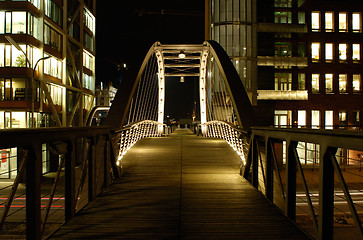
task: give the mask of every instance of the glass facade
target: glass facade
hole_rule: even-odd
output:
[[[255,3],[251,0],[213,0],[211,4],[211,38],[220,43],[232,60],[247,91],[252,94],[257,90],[257,77],[255,73],[257,68],[256,63],[250,59],[256,58],[257,54],[255,51],[257,42],[256,41],[256,29],[254,25],[256,16],[255,15],[256,10],[254,6]],[[280,21],[284,21],[282,16]]]

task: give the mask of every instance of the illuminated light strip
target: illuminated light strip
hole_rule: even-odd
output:
[[[159,87],[158,96],[158,121],[160,125],[158,125],[158,134],[162,134],[163,130],[164,115],[165,95],[165,71],[163,55],[161,51],[159,50],[155,50],[155,54],[157,58],[158,68],[158,89]]]
[[[205,49],[202,53],[201,58],[199,79],[200,93],[200,107],[202,130],[202,134],[205,135],[207,131],[207,125],[205,125],[207,122],[207,112],[206,101],[207,103],[206,96],[206,80],[207,74],[206,74],[208,55],[209,51]]]

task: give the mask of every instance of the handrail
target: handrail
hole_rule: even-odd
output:
[[[306,222],[306,219],[311,219],[311,226],[304,225],[313,237],[319,239],[333,239],[334,219],[345,218],[352,218],[359,237],[363,239],[363,230],[360,217],[357,210],[360,206],[355,204],[355,200],[352,195],[353,187],[361,186],[362,173],[360,173],[362,158],[356,160],[355,167],[345,168],[346,159],[340,160],[351,153],[363,157],[363,131],[336,130],[304,129],[291,128],[253,127],[252,131],[247,160],[242,173],[244,177],[270,200],[280,207],[291,220],[296,221],[302,214],[302,204],[307,210],[306,217],[302,221]],[[345,213],[346,210],[340,210],[335,199],[343,200],[345,207],[351,213]],[[306,168],[307,158],[312,158],[315,168]],[[304,202],[297,203],[298,195],[305,198]],[[342,155],[336,155],[338,148],[340,152],[346,152]],[[318,199],[318,208],[312,203]],[[315,149],[316,150],[307,149],[308,144]],[[356,192],[362,192],[359,187]],[[316,175],[311,171],[315,169],[319,171],[314,171]],[[319,188],[315,187],[318,182]]]
[[[9,165],[18,164],[18,169],[12,167],[6,174],[10,176],[17,175],[14,180],[3,182],[0,195],[8,195],[7,199],[0,200],[0,205],[4,206],[4,211],[0,212],[0,228],[1,234],[11,235],[15,238],[24,237],[22,234],[26,235],[27,239],[40,239],[49,235],[55,230],[52,226],[58,226],[71,220],[77,211],[95,198],[117,178],[121,177],[122,171],[120,159],[138,140],[147,137],[156,137],[161,136],[157,130],[160,123],[150,120],[146,120],[118,129],[106,126],[35,128],[37,129],[9,129],[0,131],[0,149],[2,161]],[[20,201],[25,202],[24,207],[17,209],[15,216],[13,210],[19,204],[13,204]],[[8,221],[19,221],[16,229]],[[15,155],[6,155],[10,150],[16,148]],[[48,173],[44,171],[45,163],[50,169]],[[25,228],[27,232],[19,232],[18,227]],[[2,165],[0,173],[0,178],[4,177]],[[46,154],[49,158],[43,159]],[[58,217],[55,220],[53,214]]]

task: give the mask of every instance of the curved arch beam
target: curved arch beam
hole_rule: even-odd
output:
[[[255,119],[253,109],[250,101],[244,86],[234,66],[229,57],[220,44],[212,40],[208,40],[210,41],[206,41],[207,46],[210,46],[210,50],[213,57],[214,56],[217,63],[221,71],[223,78],[227,81],[226,85],[232,97],[232,102],[236,111],[237,119],[239,123],[245,130],[249,130],[255,123]]]
[[[140,79],[148,61],[154,53],[154,50],[156,46],[160,45],[160,42],[155,42],[149,50],[144,59],[141,65],[129,66],[131,67],[126,73],[123,80],[120,85],[113,102],[111,106],[106,120],[104,124],[113,128],[121,128],[125,124],[128,113],[130,107],[131,101],[133,97]]]

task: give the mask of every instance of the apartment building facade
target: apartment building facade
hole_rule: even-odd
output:
[[[87,115],[94,105],[95,99],[95,20],[96,0],[0,0],[0,129],[63,126],[81,126],[85,124]],[[17,173],[18,160],[17,155],[17,148],[11,149],[1,149],[0,178],[14,178]],[[43,174],[57,167],[59,156],[51,155],[48,148],[44,143],[43,147]]]
[[[0,6],[0,129],[13,128],[59,126],[82,126],[87,112],[94,106],[95,84],[95,17],[96,1],[70,0],[1,0]]]

